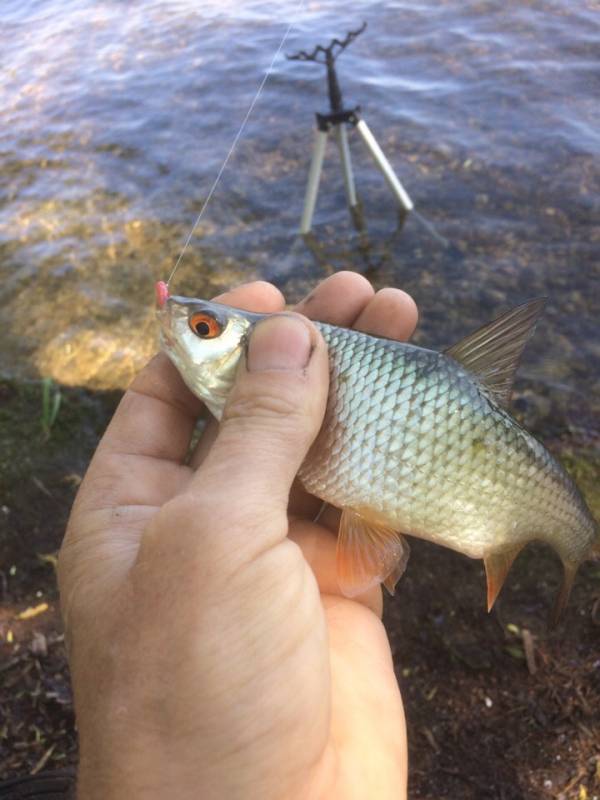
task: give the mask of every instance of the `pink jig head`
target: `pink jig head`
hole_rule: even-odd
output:
[[[156,301],[159,308],[163,308],[169,296],[169,292],[167,284],[163,281],[158,281],[155,285],[155,291]]]

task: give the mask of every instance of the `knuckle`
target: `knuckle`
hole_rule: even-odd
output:
[[[158,535],[165,526],[172,532],[172,536],[185,531],[192,525],[201,525],[206,509],[206,500],[204,492],[185,492],[164,504],[155,520],[155,524],[149,528],[150,538],[154,534]]]

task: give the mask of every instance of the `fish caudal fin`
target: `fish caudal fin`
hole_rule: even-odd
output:
[[[569,562],[563,561],[563,580],[552,611],[550,620],[552,628],[556,626],[564,612],[567,605],[578,567],[578,564],[574,564]]]
[[[383,582],[388,590],[393,594],[396,583],[404,571],[409,555],[409,546],[401,535],[379,521],[345,507],[342,512],[337,545],[337,578],[340,589],[345,596],[354,597]]]
[[[515,559],[524,545],[519,544],[517,546],[484,556],[484,560],[487,582],[487,610],[490,612],[498,596],[510,569]]]

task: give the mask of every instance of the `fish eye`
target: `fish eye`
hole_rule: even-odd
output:
[[[197,312],[192,314],[189,320],[189,325],[194,334],[203,339],[210,339],[215,338],[221,334],[222,330],[221,324],[212,316],[204,312]]]

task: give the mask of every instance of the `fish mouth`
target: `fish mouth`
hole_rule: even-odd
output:
[[[161,344],[172,350],[176,348],[176,341],[164,328],[161,332]]]
[[[171,329],[172,316],[170,308],[169,297],[163,299],[162,304],[159,300],[159,291],[157,287],[157,303],[156,314],[160,327],[160,337],[161,345],[165,346],[172,350],[176,348],[177,344],[176,340],[172,334]]]
[[[167,346],[171,349],[177,349],[177,341],[172,329],[173,327],[172,311],[169,307],[168,301],[162,308],[158,308],[156,313],[160,327],[160,335],[161,343]]]

